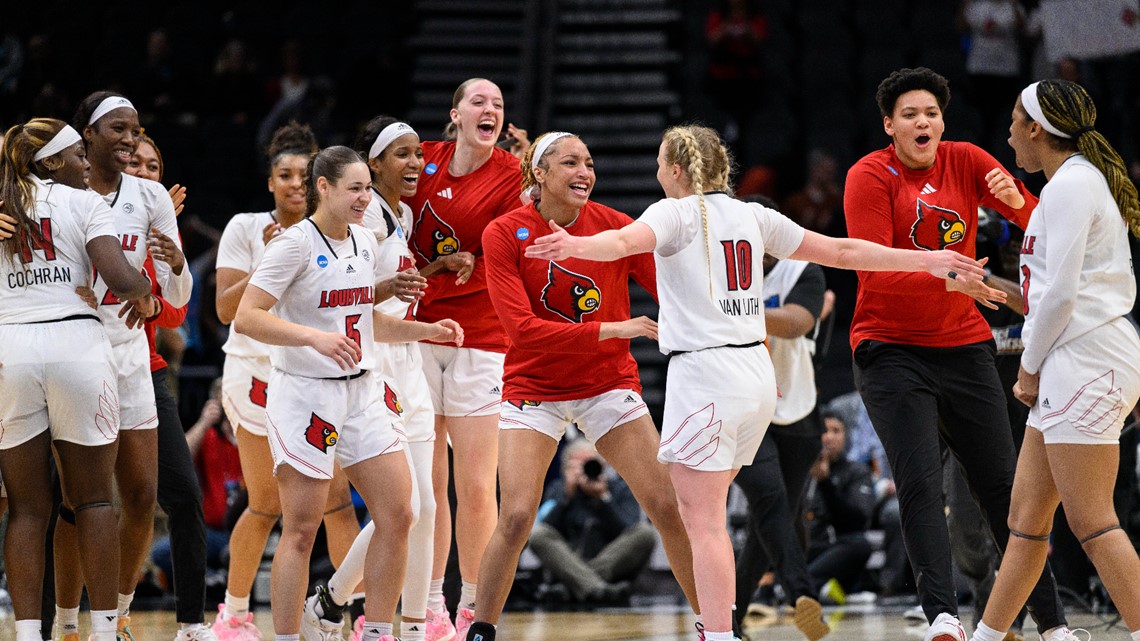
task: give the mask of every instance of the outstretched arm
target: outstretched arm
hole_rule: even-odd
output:
[[[570,257],[603,262],[613,261],[633,254],[651,252],[656,246],[656,237],[653,231],[648,225],[636,221],[618,230],[607,230],[591,236],[578,237],[570,235],[553,220],[549,224],[554,233],[536,239],[534,245],[526,249],[526,257],[558,261]]]
[[[907,250],[891,248],[875,243],[858,239],[829,237],[807,230],[799,247],[790,257],[823,265],[845,269],[869,271],[925,272],[942,279],[973,281],[980,282],[985,276],[985,269],[975,260],[950,250],[933,251]]]

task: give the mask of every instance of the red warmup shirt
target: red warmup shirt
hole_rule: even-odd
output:
[[[236,487],[241,485],[243,481],[239,454],[237,446],[219,432],[219,428],[212,426],[206,429],[200,448],[195,458],[195,464],[203,494],[203,505],[204,521],[209,529],[224,530],[228,495],[231,485]]]
[[[588,398],[616,389],[641,390],[637,366],[629,350],[629,340],[615,339],[598,342],[600,322],[619,322],[630,318],[629,281],[631,277],[657,298],[655,267],[652,253],[643,253],[612,262],[599,262],[570,258],[557,262],[528,258],[523,254],[535,239],[550,233],[548,224],[532,204],[517,209],[487,225],[482,240],[488,266],[490,298],[511,342],[505,358],[503,400],[562,401]],[[573,236],[586,236],[631,224],[632,218],[598,203],[587,202],[576,221],[565,230]]]
[[[147,338],[150,351],[150,369],[152,373],[167,366],[166,360],[156,352],[156,327],[171,328],[171,329],[180,327],[187,313],[188,306],[175,307],[161,297],[161,288],[157,283],[157,277],[153,261],[148,253],[144,263],[144,269],[145,273],[152,283],[152,291],[160,299],[162,308],[157,317],[145,323],[144,328]],[[190,269],[187,262],[182,269]]]
[[[901,164],[892,146],[870,153],[849,169],[844,196],[844,208],[849,236],[896,248],[933,250],[950,249],[974,258],[978,205],[994,209],[1023,229],[1038,201],[1018,180],[1017,185],[1026,202],[1021,209],[1014,210],[991,195],[984,176],[1000,163],[985,151],[967,142],[940,142],[932,168],[912,171]],[[932,347],[953,347],[990,340],[993,335],[971,296],[946,290],[944,281],[927,273],[860,272],[856,307],[849,337],[853,350],[863,339]]]
[[[408,242],[420,270],[438,257],[464,251],[472,253],[476,258],[474,272],[464,285],[455,285],[455,272],[444,272],[432,278],[416,312],[417,319],[429,323],[448,318],[457,321],[464,329],[466,347],[502,353],[507,350],[507,339],[491,305],[487,292],[487,279],[481,239],[484,229],[494,219],[520,206],[521,174],[519,160],[504,150],[496,148],[490,159],[474,172],[461,177],[450,176],[448,168],[455,150],[455,142],[423,142],[425,167],[415,196],[407,201],[412,210],[414,229]]]

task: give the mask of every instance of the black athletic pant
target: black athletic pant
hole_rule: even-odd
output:
[[[787,429],[773,425],[769,429],[752,464],[741,469],[734,481],[746,496],[749,506],[746,542],[737,561],[736,594],[737,616],[743,618],[761,575],[773,566],[781,585],[792,600],[805,595],[814,597],[816,591],[811,581],[801,536],[796,524],[801,521],[801,503],[808,474],[822,448],[820,435],[808,436],[787,433]],[[818,416],[813,412],[807,419],[818,424]]]
[[[179,623],[199,623],[203,621],[205,606],[206,538],[203,508],[203,497],[178,411],[176,402],[168,387],[166,367],[152,373],[159,421],[158,430],[158,470],[157,503],[168,515],[173,572],[172,583],[176,599],[176,618]]]
[[[957,600],[952,579],[950,541],[944,513],[942,470],[939,435],[960,461],[973,494],[986,515],[996,544],[1004,551],[1009,535],[1007,523],[1016,458],[1003,391],[994,360],[995,348],[993,341],[951,348],[934,348],[864,341],[854,351],[855,380],[895,476],[906,547],[915,576],[920,601],[929,622],[942,612],[957,614]],[[1027,604],[1041,632],[1066,623],[1051,569],[1048,563]]]

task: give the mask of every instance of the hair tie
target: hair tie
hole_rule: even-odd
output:
[[[81,141],[81,137],[75,129],[66,124],[47,144],[34,154],[33,161],[40,161],[54,155],[75,144]]]
[[[1037,93],[1039,82],[1035,82],[1023,89],[1020,95],[1023,107],[1031,119],[1039,123],[1048,132],[1060,138],[1070,139],[1074,136],[1065,133],[1049,122],[1040,105]]]
[[[1073,134],[1073,138],[1078,138],[1085,133],[1095,131],[1095,127],[1091,125],[1083,126],[1077,129]]]
[[[368,155],[368,160],[375,158],[382,154],[387,147],[398,138],[406,134],[416,134],[416,131],[409,125],[403,122],[395,122],[388,125],[380,131],[370,148]]]

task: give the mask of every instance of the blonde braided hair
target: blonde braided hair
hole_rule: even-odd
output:
[[[1140,237],[1140,206],[1136,187],[1130,179],[1124,161],[1103,135],[1094,129],[1097,114],[1095,105],[1086,90],[1079,84],[1062,80],[1046,80],[1038,84],[1037,95],[1043,114],[1054,127],[1072,138],[1068,140],[1051,135],[1054,146],[1069,148],[1073,146],[1104,175],[1114,199],[1118,204],[1121,214],[1134,236]]]
[[[722,191],[731,194],[729,179],[732,169],[732,158],[716,130],[698,125],[684,125],[670,128],[664,133],[665,151],[665,161],[670,164],[680,164],[689,176],[690,187],[698,199],[705,250],[710,299],[712,297],[712,277],[707,205],[704,196],[705,190]]]

